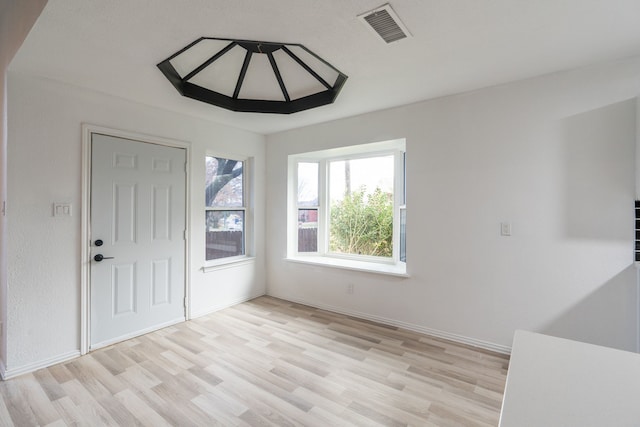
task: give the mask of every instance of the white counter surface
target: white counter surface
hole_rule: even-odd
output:
[[[514,338],[499,427],[554,426],[570,427],[574,426],[585,427],[624,427],[629,426],[640,427],[640,354],[628,352],[524,331],[516,331]]]

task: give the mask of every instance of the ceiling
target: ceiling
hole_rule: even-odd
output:
[[[577,67],[640,54],[640,0],[388,0],[411,34],[411,38],[387,45],[358,19],[358,15],[383,5],[387,0],[50,0],[10,66],[10,72],[41,76],[162,108],[265,134],[304,126]],[[158,63],[201,36],[303,44],[349,77],[335,103],[290,115],[233,112],[182,97],[156,67]]]

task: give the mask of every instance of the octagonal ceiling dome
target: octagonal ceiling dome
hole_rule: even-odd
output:
[[[202,37],[160,63],[158,67],[179,92],[184,96],[234,111],[288,114],[332,103],[348,78],[333,66],[300,44],[292,44]]]

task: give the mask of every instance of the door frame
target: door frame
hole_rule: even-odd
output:
[[[91,278],[91,248],[90,241],[91,231],[90,227],[91,211],[91,144],[92,134],[99,134],[146,143],[184,149],[186,161],[185,194],[186,201],[185,206],[185,256],[184,261],[185,283],[184,296],[185,294],[184,312],[185,320],[190,320],[190,248],[189,239],[191,227],[190,220],[190,190],[191,144],[187,142],[128,131],[114,129],[90,124],[82,123],[82,192],[81,223],[81,255],[80,324],[80,351],[83,356],[90,351],[90,334],[91,296],[90,292]]]

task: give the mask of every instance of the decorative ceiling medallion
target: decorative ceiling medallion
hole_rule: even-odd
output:
[[[202,37],[156,65],[182,95],[204,102],[234,111],[268,113],[289,114],[333,103],[348,77],[327,62],[300,44],[291,44]]]

